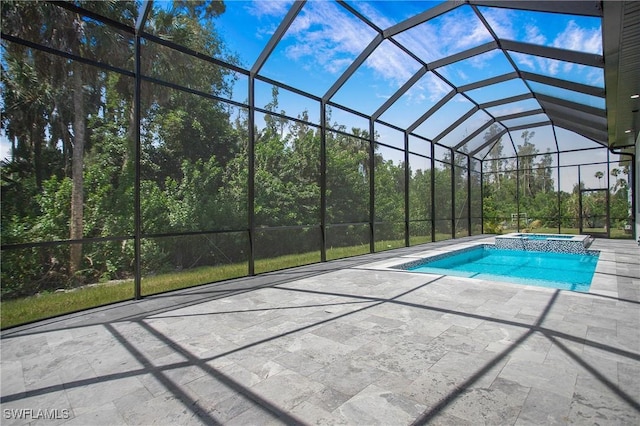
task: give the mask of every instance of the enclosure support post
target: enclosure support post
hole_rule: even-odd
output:
[[[582,191],[581,171],[581,167],[579,164],[578,169],[578,202],[579,210],[577,219],[579,223],[578,224],[579,234],[583,234],[583,225],[582,216],[583,212],[582,197]]]
[[[450,168],[451,178],[451,215],[451,238],[454,239],[456,238],[456,209],[455,196],[456,192],[455,165],[455,153],[453,149],[449,149],[451,161]]]
[[[247,199],[249,246],[248,273],[250,276],[255,275],[255,183],[255,73],[250,73],[248,81],[249,86],[248,95],[249,106],[248,117],[248,130],[247,153],[248,166]]]
[[[135,125],[134,188],[134,266],[135,270],[134,279],[134,298],[137,300],[142,298],[141,289],[142,266],[141,257],[142,220],[141,213],[141,129],[141,78],[142,72],[141,53],[141,33],[152,7],[152,2],[148,1],[144,1],[140,7],[138,17],[135,25],[134,48],[135,63],[134,68],[135,77],[134,86],[134,117]]]
[[[409,225],[409,204],[410,200],[409,187],[410,177],[411,179],[409,164],[409,137],[407,132],[405,130],[404,135],[404,168],[405,166],[404,174],[405,178],[404,187],[405,192],[404,203],[404,224],[405,244],[406,248],[410,246]]]
[[[560,187],[561,189],[560,174],[560,154],[558,151],[557,156],[557,165],[556,169],[558,186],[557,184],[558,191],[557,189],[557,201],[558,203],[557,207],[558,225],[558,234],[561,234],[562,212],[561,198],[561,194]]]
[[[516,208],[517,228],[517,232],[520,232],[520,166],[519,157],[516,157]]]
[[[141,110],[141,42],[139,34],[135,34],[135,75],[134,98],[135,136],[135,154],[134,203],[134,259],[135,265],[134,288],[134,297],[136,300],[141,299],[141,238],[142,234],[141,225],[141,184],[141,136],[140,132]]]
[[[435,151],[435,147],[433,143],[430,143],[431,171],[430,169],[431,176],[430,179],[431,202],[430,205],[431,227],[431,232],[432,242],[436,241],[435,211]]]
[[[320,214],[321,248],[321,262],[325,262],[327,259],[326,253],[327,254],[326,216],[327,205],[326,201],[327,183],[327,174],[326,135],[326,102],[321,99],[320,108]]]
[[[467,208],[466,206],[467,214],[467,234],[468,236],[472,235],[471,218],[471,178],[472,174],[471,167],[471,157],[467,154]]]
[[[479,164],[480,164],[480,222],[481,228],[479,233],[484,234],[484,174],[483,169],[484,171],[483,163],[484,165],[484,160],[481,160]]]
[[[370,253],[375,253],[375,174],[375,155],[374,126],[373,121],[371,118],[369,121],[369,191],[369,212],[370,234]]]

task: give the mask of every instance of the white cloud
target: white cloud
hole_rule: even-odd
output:
[[[510,54],[520,69],[527,69],[536,72],[540,72],[546,75],[555,76],[560,72],[561,67],[564,63],[563,70],[564,72],[567,64],[571,66],[573,64],[561,62],[557,60],[531,55],[523,54],[515,52],[510,52]]]
[[[515,38],[516,31],[513,26],[514,16],[511,10],[499,8],[482,8],[481,11],[483,15],[490,25],[498,37],[503,39],[514,40]]]
[[[307,3],[299,15],[292,24],[285,38],[293,39],[293,43],[287,47],[286,53],[292,60],[299,60],[306,58],[319,63],[327,72],[336,73],[344,69],[344,65],[352,60],[364,49],[374,36],[372,30],[368,30],[357,18],[353,17],[342,11],[342,8],[331,2],[317,1]]]
[[[602,43],[601,28],[584,28],[579,26],[574,20],[570,20],[567,25],[564,31],[557,36],[553,42],[553,46],[565,49],[580,51],[591,53],[602,54]]]
[[[565,62],[562,68],[563,72],[566,73],[570,73],[573,68],[574,68],[574,64],[570,62]]]
[[[536,61],[541,69],[551,75],[554,76],[558,74],[561,62],[557,60],[540,57],[536,57]]]
[[[444,53],[449,55],[455,52],[468,49],[492,40],[492,37],[483,24],[475,15],[466,13],[466,9],[451,12],[441,17],[438,23],[439,43],[446,46]]]
[[[603,70],[596,68],[590,68],[588,72],[587,70],[586,77],[588,84],[590,84],[596,86],[604,86],[604,74]]]
[[[305,56],[314,54],[311,45],[307,44],[298,44],[292,45],[287,47],[286,52],[287,56],[294,60],[297,60]]]
[[[471,66],[478,69],[482,69],[488,66],[503,66],[500,64],[506,62],[506,58],[502,54],[500,50],[495,49],[472,57],[468,60]],[[497,59],[498,62],[492,62],[493,59]]]
[[[527,55],[516,52],[510,52],[511,57],[514,59],[517,64],[525,67],[531,70],[536,70],[536,66],[532,56]]]
[[[333,74],[337,74],[341,72],[347,68],[353,61],[351,58],[347,58],[341,59],[337,58],[330,61],[324,62],[323,61],[323,65],[325,65],[325,69],[329,72]]]
[[[524,41],[528,43],[543,45],[546,44],[546,37],[540,32],[540,28],[534,25],[527,25],[525,28],[525,37]]]
[[[367,17],[375,24],[380,28],[385,29],[391,26],[395,23],[387,17],[384,13],[380,13],[374,6],[375,3],[359,2],[357,6],[359,10],[363,15]]]
[[[254,0],[247,3],[245,8],[248,12],[250,14],[259,18],[266,16],[274,16],[279,17],[285,15],[293,3],[291,0]]]
[[[266,25],[258,25],[255,29],[255,37],[260,40],[269,39],[274,32],[276,31],[278,23],[269,18],[280,18],[284,17],[293,3],[291,0],[254,0],[246,3],[244,9],[248,15],[254,16],[258,18],[256,22],[266,22]]]
[[[393,82],[398,87],[411,78],[411,76],[418,70],[419,65],[393,44],[385,40],[365,62],[366,66],[372,69],[385,80]]]
[[[511,52],[511,55],[520,69],[527,69],[531,71],[559,78],[582,83],[599,87],[604,87],[604,74],[602,69],[548,58]]]
[[[264,39],[269,39],[275,32],[278,26],[274,23],[264,26],[257,27],[255,32],[256,38],[261,40]]]
[[[285,50],[285,54],[292,60],[301,62],[304,68],[320,67],[325,71],[332,74],[338,74],[345,70],[367,46],[375,36],[375,32],[367,27],[358,19],[352,16],[333,2],[313,1],[307,3],[288,31],[285,41],[289,43]],[[365,62],[364,66],[372,70],[381,78],[391,82],[397,87],[407,81],[418,68],[418,64],[390,42],[384,41]]]
[[[465,74],[463,70],[457,70],[457,73],[461,80],[464,81],[468,81],[469,79],[469,78],[466,73]]]
[[[422,103],[425,99],[432,103],[439,101],[441,99],[452,90],[451,87],[433,73],[430,72],[411,88],[411,98]]]
[[[434,26],[430,24],[423,24],[420,27],[420,31],[407,31],[396,35],[394,38],[421,59],[426,62],[429,62],[439,58],[445,56],[441,51],[445,41],[441,41]]]
[[[393,36],[424,61],[431,62],[482,44],[492,40],[491,35],[470,8],[464,7],[449,12],[397,35]]]

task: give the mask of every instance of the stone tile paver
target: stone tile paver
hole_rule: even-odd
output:
[[[591,294],[581,294],[534,287],[391,270],[390,266],[437,252],[493,240],[485,237],[441,242],[218,283],[77,314],[3,331],[0,343],[1,403],[2,425],[146,425],[253,424],[402,425],[425,422],[435,425],[640,424],[640,251],[633,241],[596,240],[591,248],[603,251]],[[33,418],[39,408],[60,415],[55,419]]]

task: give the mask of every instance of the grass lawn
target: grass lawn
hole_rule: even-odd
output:
[[[134,280],[127,280],[87,286],[71,291],[46,293],[24,298],[4,301],[0,302],[0,328],[5,328],[59,315],[130,299],[134,297]],[[247,261],[232,264],[204,267],[143,277],[142,282],[142,295],[149,295],[245,276],[249,273]],[[320,262],[320,250],[308,253],[294,254],[265,259],[255,259],[255,273],[260,273]],[[327,248],[327,261],[369,253],[369,243],[355,246],[334,248]],[[375,241],[376,252],[395,248],[404,247],[404,240]],[[411,245],[431,242],[431,237],[411,236]],[[629,238],[623,231],[617,232],[611,231],[611,238]],[[543,233],[557,233],[557,229],[538,228],[534,232]],[[451,239],[451,235],[439,234],[435,236],[437,241]],[[577,234],[577,229],[562,229],[563,233]]]
[[[75,290],[46,293],[18,299],[4,301],[0,302],[0,328],[5,328],[59,315],[130,299],[134,298],[134,280],[127,280],[83,287]],[[238,277],[248,276],[248,262],[242,262],[226,265],[203,267],[151,276],[143,277],[141,285],[143,295],[150,295]],[[255,273],[260,273],[320,262],[320,251],[308,253],[287,255],[268,259],[256,259],[255,264]],[[327,249],[327,260],[336,259],[369,253],[369,244],[349,247],[333,248]],[[398,242],[380,242],[384,246],[389,245],[399,247]]]

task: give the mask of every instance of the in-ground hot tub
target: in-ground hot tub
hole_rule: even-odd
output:
[[[495,244],[496,248],[504,249],[538,251],[564,253],[577,253],[584,254],[592,240],[590,235],[547,234],[523,233],[512,233],[495,237]]]

